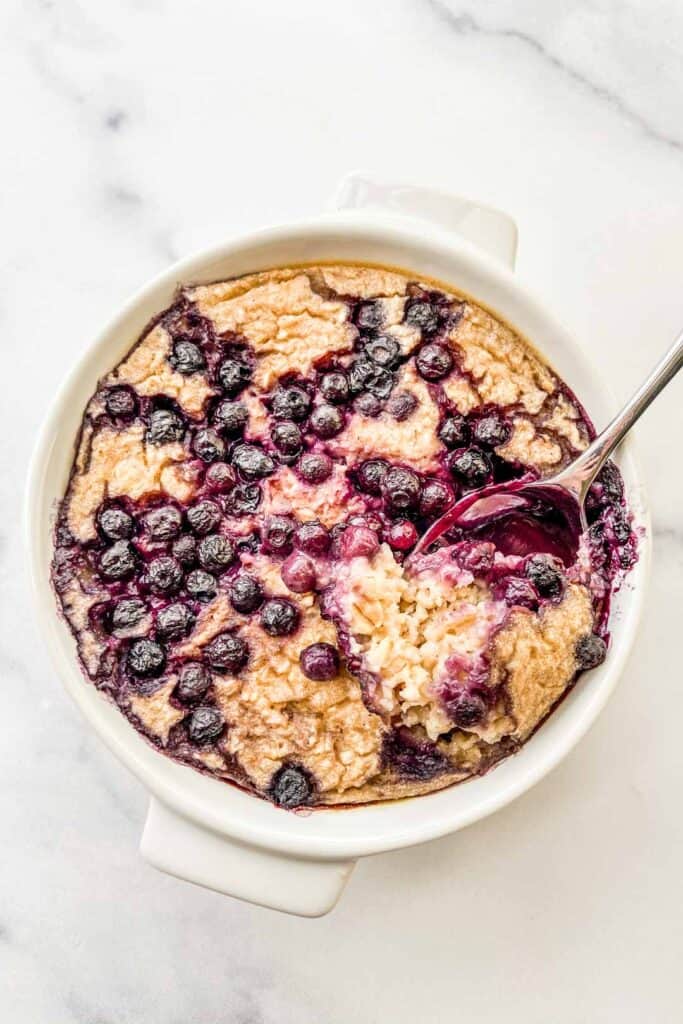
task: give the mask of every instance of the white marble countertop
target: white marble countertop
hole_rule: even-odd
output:
[[[319,211],[342,173],[355,167],[472,196],[510,211],[521,227],[518,269],[585,343],[616,393],[625,397],[681,326],[683,207],[683,10],[677,0],[576,0],[571,5],[529,0],[449,0],[233,2],[153,0],[112,4],[7,1],[2,8],[2,282],[0,289],[3,436],[0,484],[2,677],[0,943],[3,1019],[12,1024],[164,1024],[459,1021],[544,1023],[680,1021],[681,908],[683,682],[677,645],[683,594],[682,380],[660,399],[637,431],[654,514],[655,547],[649,607],[621,686],[589,735],[551,776],[503,812],[446,840],[362,862],[334,914],[318,921],[296,920],[229,900],[157,874],[136,853],[147,800],[140,786],[89,732],[61,688],[34,627],[20,526],[23,479],[38,424],[54,389],[100,324],[133,289],[180,255],[251,226]]]

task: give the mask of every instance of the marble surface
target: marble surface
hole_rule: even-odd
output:
[[[234,902],[156,874],[136,854],[146,794],[82,723],[54,675],[32,618],[21,532],[22,482],[36,429],[56,386],[101,323],[135,287],[182,254],[249,227],[319,211],[345,171],[355,168],[470,195],[511,211],[521,228],[518,269],[585,343],[616,393],[625,396],[681,326],[681,239],[683,235],[683,8],[674,0],[581,0],[556,5],[534,0],[420,0],[320,2],[127,0],[119,4],[6,0],[0,12],[3,144],[0,153],[2,194],[0,526],[3,725],[0,747],[0,977],[4,1020],[17,1024],[396,1022],[606,1022],[679,1021],[683,925],[680,865],[683,850],[680,631],[683,543],[680,437],[683,380],[662,397],[637,431],[653,509],[655,548],[649,607],[622,684],[590,734],[552,776],[495,817],[429,846],[377,857],[360,864],[337,911],[318,922],[296,920]]]

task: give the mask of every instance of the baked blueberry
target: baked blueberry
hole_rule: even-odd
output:
[[[113,418],[123,420],[130,420],[137,414],[138,408],[138,403],[136,395],[132,388],[124,385],[119,386],[114,386],[106,390],[104,397],[104,403],[107,413]]]
[[[314,556],[323,556],[329,551],[331,540],[330,535],[326,527],[316,520],[301,524],[296,531],[294,541],[297,548],[307,554]]]
[[[575,654],[578,668],[581,670],[589,670],[599,665],[605,660],[607,652],[607,646],[604,640],[596,634],[588,634],[577,641],[575,649]]]
[[[268,517],[265,521],[263,529],[263,541],[264,549],[272,553],[280,555],[288,554],[292,548],[292,541],[295,528],[295,522],[291,517],[282,515],[274,515]]]
[[[383,746],[382,757],[383,763],[400,777],[413,780],[427,781],[445,772],[450,766],[448,760],[435,744],[427,741],[419,741],[406,727],[400,727],[386,736]]]
[[[429,302],[420,300],[407,303],[404,319],[405,323],[418,328],[425,334],[429,334],[433,333],[438,329],[439,323],[438,311],[436,307]]]
[[[603,491],[606,498],[613,503],[619,503],[623,498],[623,480],[617,466],[611,461],[607,461],[597,477],[597,482],[602,485]]]
[[[443,514],[453,502],[454,498],[453,491],[445,484],[437,480],[429,479],[424,484],[421,490],[419,506],[420,513],[427,518],[435,518]]]
[[[275,471],[276,465],[273,459],[261,448],[256,445],[247,443],[239,443],[232,452],[232,464],[246,481],[251,481],[261,479],[270,475]]]
[[[378,497],[381,493],[382,482],[386,475],[390,465],[383,459],[373,459],[365,460],[358,468],[356,475],[358,485],[363,492]]]
[[[188,728],[189,739],[196,745],[204,745],[215,741],[223,731],[225,723],[224,717],[218,709],[212,706],[200,706],[193,711],[190,717]]]
[[[339,405],[345,403],[348,399],[350,394],[348,381],[346,375],[341,371],[330,371],[322,375],[320,382],[320,390],[323,396],[326,401],[335,405]]]
[[[240,671],[247,663],[249,656],[249,648],[247,642],[237,634],[232,632],[223,632],[214,637],[203,649],[203,657],[206,663],[214,670],[220,672],[227,672],[234,674]]]
[[[415,509],[419,503],[421,487],[418,475],[412,470],[401,467],[390,467],[381,480],[381,492],[392,509],[399,511]]]
[[[235,472],[226,462],[220,461],[209,464],[206,470],[204,481],[207,490],[217,493],[227,493],[235,486],[237,479]]]
[[[191,506],[187,511],[187,519],[194,533],[201,536],[207,534],[216,529],[221,520],[221,510],[217,503],[208,499],[204,499]]]
[[[534,611],[538,606],[538,595],[535,588],[529,579],[517,577],[506,577],[497,583],[494,589],[494,595],[496,599],[505,601],[510,606],[524,607]]]
[[[486,716],[487,706],[483,698],[477,693],[464,692],[448,702],[447,706],[449,714],[456,726],[463,729],[469,729],[481,723]]]
[[[472,431],[473,440],[482,447],[493,448],[504,445],[509,440],[512,430],[511,425],[499,413],[491,412],[475,421]]]
[[[143,619],[146,614],[147,609],[143,601],[137,598],[123,598],[116,603],[111,613],[111,618],[110,622],[112,631],[121,631],[131,629],[137,626]]]
[[[237,611],[243,614],[248,614],[260,607],[264,598],[263,588],[258,580],[248,574],[240,573],[231,581],[228,590],[228,594],[231,605]]]
[[[195,617],[191,610],[184,604],[177,602],[166,606],[158,612],[156,620],[156,633],[159,639],[165,642],[178,640],[188,635],[194,625]]]
[[[311,401],[307,391],[301,386],[292,384],[278,387],[272,397],[272,414],[278,419],[291,420],[297,422],[303,421],[308,415],[311,405]]]
[[[255,483],[251,484],[240,484],[235,487],[226,498],[225,505],[226,513],[231,516],[239,517],[253,514],[260,505],[262,498],[262,493],[259,485]]]
[[[541,597],[550,598],[557,598],[561,596],[565,587],[565,576],[557,560],[548,555],[538,553],[527,558],[524,567],[525,576],[531,581]]]
[[[182,527],[182,515],[179,509],[171,505],[166,505],[150,510],[144,517],[145,528],[151,539],[155,541],[166,541],[177,537]]]
[[[300,615],[298,608],[289,600],[282,598],[273,598],[266,601],[262,607],[260,614],[260,623],[265,632],[274,637],[289,635],[296,629],[299,623]]]
[[[99,558],[99,572],[106,580],[117,581],[129,578],[135,571],[137,567],[137,559],[135,551],[128,541],[120,540],[104,551]]]
[[[395,391],[390,397],[386,406],[386,412],[393,418],[399,422],[406,420],[414,413],[418,406],[418,399],[412,392],[406,391]]]
[[[333,466],[332,461],[328,456],[322,453],[306,453],[299,460],[297,464],[297,470],[302,479],[311,484],[318,484],[324,482],[331,475]]]
[[[340,433],[344,425],[344,420],[340,411],[333,405],[324,403],[316,407],[313,411],[310,418],[310,426],[313,432],[321,439],[328,439],[333,437]]]
[[[359,394],[364,391],[370,391],[377,399],[384,400],[388,397],[394,384],[394,377],[389,371],[362,353],[349,367],[348,376],[351,394]]]
[[[492,473],[492,465],[487,455],[480,449],[476,447],[471,447],[463,449],[456,450],[449,459],[448,463],[451,473],[466,486],[471,489],[483,486],[489,479]]]
[[[370,558],[379,550],[379,541],[375,531],[364,525],[349,525],[338,538],[336,546],[340,557],[346,561],[356,557],[363,557]]]
[[[249,420],[249,414],[247,406],[242,402],[226,399],[219,403],[214,411],[212,419],[215,427],[228,437],[236,437],[242,433]]]
[[[272,778],[269,792],[272,800],[278,806],[289,809],[306,805],[311,799],[313,788],[308,774],[302,768],[291,765],[285,765],[278,770]]]
[[[339,675],[340,663],[339,653],[336,647],[326,642],[320,642],[309,645],[301,651],[299,661],[302,672],[309,678],[316,681],[328,681]]]
[[[155,593],[161,595],[167,595],[175,593],[180,587],[183,581],[183,573],[181,567],[173,556],[161,555],[151,560],[147,567],[146,577],[149,588]]]
[[[388,335],[380,334],[368,341],[364,346],[363,352],[374,362],[386,369],[394,369],[399,365],[401,354],[401,350],[397,340]]]
[[[196,539],[192,536],[187,534],[178,538],[172,545],[172,554],[183,568],[187,569],[192,567],[196,564],[197,558],[197,544]]]
[[[154,677],[160,675],[166,665],[166,658],[162,646],[157,642],[147,638],[143,638],[133,642],[128,650],[127,663],[129,670],[135,675],[142,678]]]
[[[185,339],[175,341],[169,361],[173,368],[179,373],[183,375],[190,375],[202,371],[205,367],[206,363],[200,347],[192,341]]]
[[[204,570],[200,569],[196,569],[189,572],[185,580],[185,588],[188,594],[197,600],[204,602],[211,600],[217,594],[217,582],[215,576]]]
[[[211,675],[205,666],[199,662],[187,662],[181,667],[175,692],[175,696],[184,703],[192,703],[202,698],[206,693],[211,683]]]
[[[439,429],[438,436],[445,446],[450,449],[454,449],[465,446],[469,440],[469,427],[467,421],[464,417],[457,414],[446,416]]]
[[[299,454],[303,445],[303,439],[300,428],[293,422],[288,420],[284,420],[274,424],[271,429],[271,439],[276,449],[285,456],[295,456]]]
[[[183,438],[185,431],[185,425],[180,415],[170,409],[164,408],[159,408],[152,411],[146,435],[147,442],[157,445],[180,442]]]
[[[440,380],[450,373],[453,366],[453,358],[448,348],[437,343],[431,343],[422,347],[416,358],[416,364],[418,371],[423,378],[431,382]]]
[[[369,392],[364,392],[357,396],[354,401],[353,406],[354,411],[365,417],[371,418],[375,418],[379,416],[384,406],[383,402],[374,395]]]
[[[315,589],[316,581],[316,573],[315,566],[309,556],[302,552],[297,551],[288,556],[281,568],[281,577],[286,586],[295,593],[306,593]]]
[[[234,546],[228,538],[220,534],[211,534],[201,538],[198,544],[198,560],[201,567],[210,572],[219,574],[226,570],[233,560],[235,555]]]
[[[98,517],[98,523],[101,531],[105,537],[111,540],[121,540],[128,539],[132,536],[134,529],[134,523],[133,518],[122,509],[115,507],[110,507],[102,510]]]
[[[382,325],[384,321],[384,314],[381,300],[372,300],[359,303],[354,312],[354,320],[360,331],[373,331],[379,329]]]
[[[222,459],[225,454],[225,443],[216,430],[209,428],[205,428],[198,431],[194,436],[192,445],[194,453],[204,462],[209,463]]]
[[[386,540],[393,549],[400,551],[405,551],[409,550],[417,543],[418,537],[418,533],[414,524],[408,520],[398,520],[391,524],[386,533]]]
[[[217,376],[220,386],[225,394],[230,397],[233,397],[240,393],[250,383],[252,376],[252,372],[250,366],[244,361],[232,357],[224,360],[220,363]]]

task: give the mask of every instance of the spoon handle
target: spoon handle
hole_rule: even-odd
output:
[[[581,501],[605,461],[650,404],[683,366],[683,331],[681,331],[669,350],[656,366],[646,380],[622,409],[576,461],[567,469],[566,474],[559,474],[557,480],[574,491]]]

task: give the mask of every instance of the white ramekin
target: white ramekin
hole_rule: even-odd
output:
[[[644,600],[650,544],[649,524],[641,483],[628,446],[624,446],[619,460],[641,536],[639,561],[614,599],[611,621],[612,644],[607,662],[587,675],[520,752],[484,776],[424,797],[345,810],[321,810],[306,814],[291,813],[169,760],[148,744],[81,674],[72,635],[57,611],[49,576],[55,507],[65,488],[82,411],[99,378],[119,361],[153,315],[170,304],[178,283],[213,281],[275,266],[323,260],[367,261],[401,267],[448,282],[482,302],[530,338],[587,407],[598,426],[615,410],[610,396],[583,349],[512,274],[517,232],[511,219],[500,212],[429,190],[382,184],[354,174],[341,183],[334,212],[307,221],[259,230],[179,262],[138,292],[93,341],[60,390],[43,427],[30,470],[26,507],[28,541],[37,616],[64,684],[90,724],[152,794],[141,845],[142,856],[165,872],[242,899],[303,916],[319,916],[333,908],[358,857],[420,843],[455,831],[499,809],[538,781],[566,755],[595,719],[618,680],[630,649]]]

